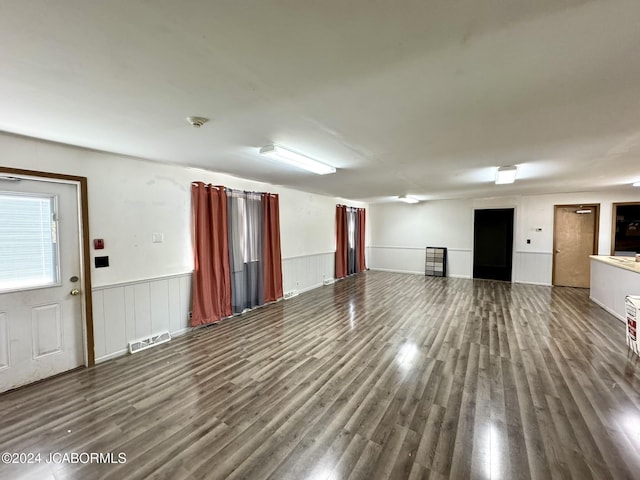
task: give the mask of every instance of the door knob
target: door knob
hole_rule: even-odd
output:
[[[80,294],[80,290],[76,288],[75,288],[71,290],[70,293],[73,296],[79,295]]]
[[[557,249],[556,248],[555,253],[560,253],[560,251],[561,250]]]

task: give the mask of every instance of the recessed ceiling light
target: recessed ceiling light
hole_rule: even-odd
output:
[[[278,145],[273,144],[265,146],[260,149],[260,154],[283,163],[312,172],[319,175],[323,175],[337,172],[335,168],[329,165],[319,162],[301,154],[292,151]]]
[[[411,204],[414,204],[419,203],[419,200],[413,197],[406,195],[402,196],[399,196],[398,199],[403,202]]]
[[[514,183],[517,173],[517,166],[504,166],[497,169],[496,175],[495,184],[507,184]]]

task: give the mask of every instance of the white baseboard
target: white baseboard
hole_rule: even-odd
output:
[[[323,286],[322,282],[318,284],[315,284],[301,289],[299,290],[299,294],[302,293],[318,288]]]
[[[193,330],[193,328],[191,327],[187,327],[170,333],[172,337],[177,337],[189,332]]]
[[[537,282],[519,281],[515,281],[512,283],[515,283],[529,285],[546,286],[551,287],[552,285],[553,284],[541,282]]]
[[[95,359],[96,364],[100,363],[129,354],[128,349],[123,349],[103,356]]]
[[[626,324],[626,320],[625,318],[621,316],[613,310],[609,308],[597,300],[590,296],[590,300],[621,321]]]

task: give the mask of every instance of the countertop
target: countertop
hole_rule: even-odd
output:
[[[597,261],[604,263],[623,269],[635,272],[640,274],[640,262],[636,262],[634,257],[617,257],[607,256],[591,255],[590,258]]]

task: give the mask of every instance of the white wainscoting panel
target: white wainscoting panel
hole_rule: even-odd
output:
[[[103,304],[104,318],[109,330],[108,334],[104,333],[104,352],[116,352],[122,350],[122,346],[127,344],[128,333],[127,328],[125,302],[125,297],[122,293],[122,289],[118,288],[108,288],[102,291],[103,295]],[[94,293],[94,304],[96,302]]]
[[[425,253],[425,247],[380,246],[369,246],[369,268],[373,270],[391,271],[424,275]],[[471,278],[472,274],[472,254],[471,249],[447,248],[447,276],[463,278]]]
[[[148,335],[163,331],[169,331],[170,326],[169,311],[169,282],[151,282],[149,286],[149,290],[151,302],[150,306],[151,320],[151,330]],[[175,287],[180,288],[176,284]]]
[[[0,370],[8,368],[9,364],[9,337],[7,316],[6,312],[0,312]]]
[[[323,285],[323,280],[335,279],[335,252],[324,253],[294,257],[286,258],[282,260],[283,282],[283,292],[289,292],[296,289],[300,293]]]
[[[174,337],[190,329],[188,317],[191,303],[191,272],[172,276],[93,288],[93,302],[95,357],[98,362],[126,353],[128,342],[168,329]]]
[[[514,257],[513,281],[517,283],[522,283],[542,285],[551,285],[552,281],[552,263],[553,257],[551,252],[532,252],[516,251]]]
[[[150,282],[146,282],[133,285],[128,287],[129,293],[133,290],[135,325],[135,334],[136,338],[141,338],[152,334],[151,307]]]

